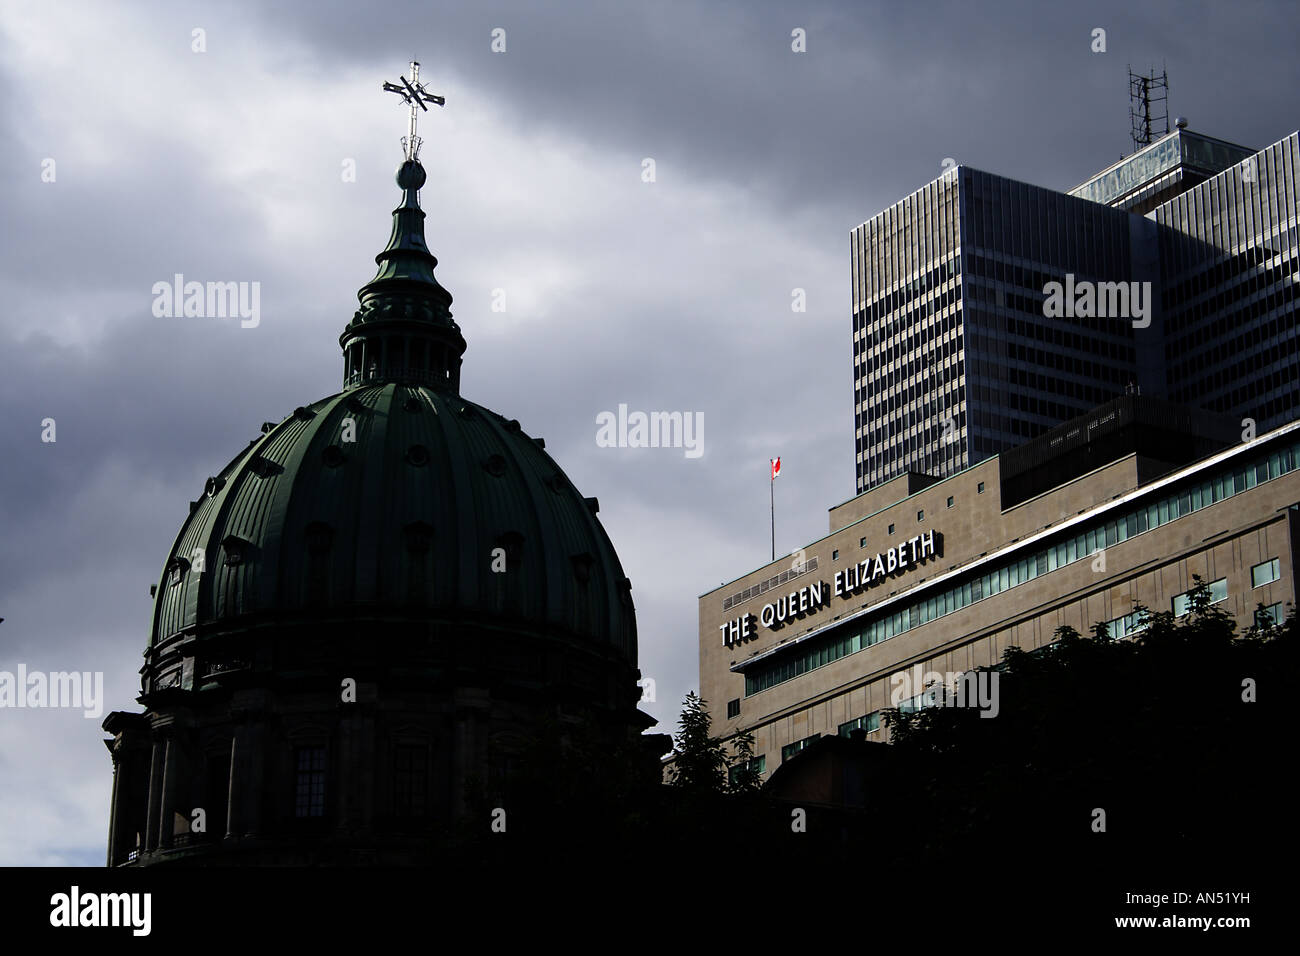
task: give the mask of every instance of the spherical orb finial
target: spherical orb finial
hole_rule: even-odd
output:
[[[426,181],[426,172],[420,163],[415,160],[407,160],[398,169],[395,177],[398,186],[404,190],[413,189],[420,189]]]

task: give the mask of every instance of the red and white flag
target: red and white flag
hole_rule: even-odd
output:
[[[781,469],[781,461],[779,456],[775,459],[770,460],[771,468],[771,480],[775,480],[775,478],[779,476]]]

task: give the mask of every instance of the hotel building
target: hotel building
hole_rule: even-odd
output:
[[[1134,394],[1119,397],[1028,442],[942,478],[910,471],[830,509],[828,535],[699,597],[700,689],[714,716],[714,731],[726,739],[743,729],[754,732],[758,766],[768,773],[819,736],[865,730],[870,740],[887,739],[880,712],[890,707],[921,706],[916,695],[900,701],[892,675],[916,669],[947,674],[998,664],[1008,645],[1034,650],[1050,643],[1061,624],[1086,634],[1096,622],[1107,622],[1111,637],[1124,638],[1142,628],[1134,605],[1185,614],[1194,574],[1208,582],[1213,600],[1247,629],[1262,604],[1275,621],[1291,615],[1297,592],[1296,542],[1300,529],[1300,420],[1244,439],[1238,421]]]

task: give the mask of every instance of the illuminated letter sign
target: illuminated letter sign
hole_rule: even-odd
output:
[[[738,617],[718,627],[723,633],[723,646],[731,646],[756,638],[757,624],[772,631],[829,604],[832,596],[849,598],[881,582],[887,577],[916,567],[921,563],[943,553],[942,535],[931,529],[923,533],[836,572],[830,586],[819,580],[779,597],[762,607],[755,623],[752,614]]]
[[[827,604],[829,593],[824,581],[817,580],[799,589],[781,597],[763,607],[759,616],[760,624],[770,629],[777,629],[792,621]]]
[[[719,629],[723,632],[723,646],[730,646],[753,639],[755,635],[752,628],[753,615],[745,614],[721,625]]]

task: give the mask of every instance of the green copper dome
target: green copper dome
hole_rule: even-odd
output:
[[[253,624],[260,615],[314,614],[422,619],[434,614],[512,619],[610,645],[628,660],[635,660],[635,628],[628,582],[590,501],[583,498],[538,441],[522,433],[518,424],[451,393],[416,385],[385,383],[353,389],[306,406],[271,428],[210,481],[181,530],[157,592],[151,646],[185,632],[209,633]]]
[[[584,499],[537,440],[523,433],[518,424],[459,396],[459,366],[466,344],[448,309],[452,298],[432,275],[437,262],[425,244],[416,191],[425,179],[419,162],[408,160],[397,172],[404,199],[393,215],[393,235],[377,258],[378,274],[359,291],[361,307],[340,338],[345,360],[344,391],[304,407],[272,426],[206,484],[175,541],[156,593],[149,654],[155,677],[176,642],[234,634],[276,623],[312,621],[461,622],[572,639],[636,666],[636,630],[629,583],[596,513],[595,499]],[[191,677],[174,678],[197,688]]]

